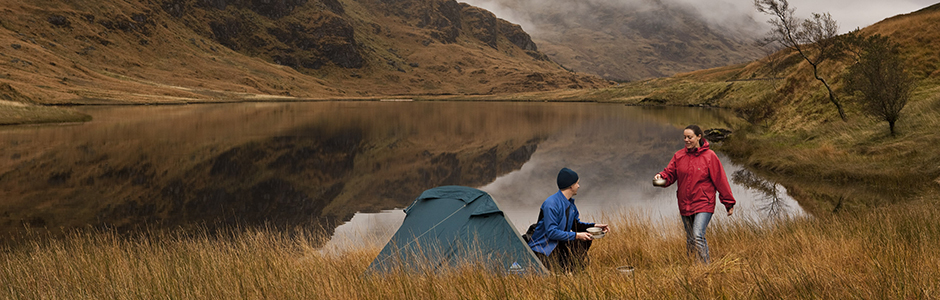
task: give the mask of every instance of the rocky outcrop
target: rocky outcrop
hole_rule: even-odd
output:
[[[219,0],[194,2],[181,0],[170,0],[160,5],[167,13],[181,19],[194,19],[201,15],[210,20],[206,25],[199,22],[186,22],[195,32],[204,32],[210,38],[231,49],[249,55],[266,57],[272,62],[302,71],[306,69],[319,69],[328,63],[344,68],[362,68],[365,61],[358,46],[353,26],[342,15],[345,11],[341,3],[335,0],[326,0],[316,3],[326,9],[320,10],[309,10],[301,14],[292,14],[298,7],[308,4],[308,0]],[[230,6],[247,10],[228,9]]]
[[[300,18],[288,22],[285,26],[268,28],[266,32],[274,37],[279,42],[289,47],[276,47],[270,50],[277,63],[296,68],[300,67],[318,69],[323,63],[322,58],[344,68],[362,68],[364,61],[357,48],[353,27],[345,20],[335,15],[329,14],[325,14],[314,17]]]
[[[511,43],[524,50],[529,51],[538,51],[536,44],[534,43],[529,34],[524,31],[519,25],[500,19],[499,22],[500,33],[507,38]]]
[[[510,90],[496,87],[534,72],[566,77],[568,72],[539,51],[531,37],[518,26],[498,18],[491,12],[451,0],[131,0],[105,6],[106,0],[90,0],[89,5],[64,4],[58,8],[14,4],[15,0],[0,0],[0,6],[7,7],[8,15],[2,21],[7,31],[0,33],[0,56],[8,57],[6,67],[0,78],[18,87],[20,93],[41,104],[79,104],[178,103],[234,101],[263,95],[314,98],[402,95],[483,94],[489,91]],[[580,82],[574,85],[542,85],[559,86],[604,87],[607,83]]]
[[[494,49],[498,49],[498,38],[500,33],[498,20],[494,14],[486,10],[463,3],[461,13],[465,22],[468,26],[467,30],[473,38],[481,41]]]
[[[453,0],[376,0],[373,4],[379,6],[386,16],[397,16],[414,26],[425,29],[431,37],[443,43],[455,43],[461,32],[461,5]]]

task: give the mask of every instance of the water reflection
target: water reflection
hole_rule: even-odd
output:
[[[317,103],[263,103],[145,107],[87,107],[79,109],[95,118],[89,123],[65,126],[0,127],[0,237],[7,239],[27,227],[57,230],[102,226],[130,232],[141,225],[182,230],[192,226],[219,228],[262,226],[321,228],[335,235],[332,246],[369,241],[384,243],[402,220],[400,211],[425,189],[452,184],[480,187],[493,195],[518,229],[534,222],[541,201],[555,190],[554,177],[560,167],[571,167],[582,176],[582,188],[577,200],[586,221],[605,220],[605,213],[634,209],[665,218],[676,216],[675,188],[652,188],[648,179],[667,164],[672,152],[682,147],[680,128],[688,124],[723,124],[729,116],[721,111],[689,108],[640,108],[609,104],[557,103],[437,103],[325,102]],[[736,184],[732,189],[740,202],[737,214],[748,215],[748,203],[757,203],[744,185]],[[783,214],[801,214],[800,206],[784,195],[782,201],[790,203]],[[729,173],[742,170],[721,157]]]
[[[755,193],[759,194],[759,197],[755,200],[758,205],[758,210],[768,218],[779,218],[788,216],[791,210],[790,207],[794,204],[787,201],[785,189],[774,182],[761,177],[745,169],[734,171],[731,177],[732,182],[745,187]]]
[[[577,109],[564,109],[551,105],[456,103],[391,103],[325,102],[321,103],[261,103],[148,107],[86,107],[78,109],[95,117],[92,122],[69,126],[8,127],[0,129],[0,200],[0,238],[14,235],[27,227],[56,231],[92,226],[131,231],[142,225],[163,228],[202,226],[212,228],[245,227],[272,225],[282,228],[301,226],[331,230],[355,214],[404,206],[423,190],[444,184],[481,185],[520,167],[536,149],[539,141],[566,122],[591,117]]]
[[[703,122],[717,122],[722,116],[716,111],[677,108],[673,111],[678,121],[668,119],[668,110],[625,107],[597,106],[605,111],[597,111],[594,118],[566,124],[539,143],[538,148],[520,169],[499,177],[495,181],[478,187],[492,195],[518,230],[523,230],[536,221],[541,203],[545,198],[556,191],[555,176],[560,168],[568,167],[578,172],[581,179],[581,188],[576,198],[583,220],[602,222],[625,215],[638,214],[656,222],[655,226],[673,226],[679,215],[676,199],[676,186],[665,188],[654,187],[651,183],[652,176],[664,168],[675,151],[683,147],[681,130],[691,118]],[[338,228],[345,234],[336,236],[327,249],[334,250],[348,244],[370,245],[381,247],[391,235],[377,236],[366,228],[374,226],[397,229],[405,215],[400,210],[386,212],[368,219],[369,225],[358,225],[356,219]],[[731,182],[732,192],[738,201],[733,218],[764,222],[773,218],[767,212],[764,194],[755,193],[753,187],[737,182]],[[774,186],[778,189],[773,216],[800,216],[805,214],[795,200],[787,196],[782,187]],[[730,158],[718,153],[727,174],[745,174],[746,170],[730,162]],[[729,219],[725,214],[715,214],[715,219]],[[362,231],[366,236],[360,239],[354,235]],[[762,180],[751,173],[752,180]]]

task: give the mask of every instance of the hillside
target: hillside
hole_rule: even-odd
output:
[[[565,95],[573,99],[622,102],[633,105],[671,105],[720,107],[733,110],[745,120],[735,128],[736,133],[718,149],[731,154],[737,161],[763,171],[767,176],[783,183],[809,212],[822,213],[850,208],[877,206],[914,199],[936,199],[940,193],[940,153],[932,150],[940,141],[935,132],[940,123],[940,31],[940,3],[913,13],[892,17],[861,30],[861,35],[882,34],[901,44],[902,54],[908,62],[907,69],[917,80],[917,87],[910,102],[903,109],[896,136],[889,135],[887,123],[863,114],[857,99],[843,92],[842,74],[851,60],[825,62],[821,67],[821,75],[828,80],[845,106],[849,121],[841,120],[824,87],[813,78],[812,69],[796,53],[784,50],[754,62],[680,74],[674,77],[649,80],[626,84],[611,88]]]
[[[472,4],[499,7],[504,14],[513,16],[523,22],[541,51],[563,66],[575,71],[595,74],[611,80],[630,81],[671,76],[680,73],[753,61],[767,54],[754,43],[764,31],[764,23],[750,18],[747,12],[740,11],[741,7],[725,7],[729,3],[719,2],[701,4],[685,1],[655,0],[618,1],[498,0],[468,0]],[[748,10],[754,9],[746,4]]]
[[[395,95],[444,94],[481,94],[607,86],[607,82],[596,77],[567,72],[541,54],[528,35],[519,26],[500,19],[488,11],[450,0],[292,0],[270,1],[227,0],[87,1],[79,3],[45,0],[27,2],[0,0],[0,8],[5,16],[0,22],[0,100],[28,104],[100,104],[213,102],[266,99],[355,98]]]

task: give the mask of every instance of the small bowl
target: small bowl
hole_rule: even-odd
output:
[[[591,228],[587,228],[587,232],[593,235],[596,235],[603,234],[603,229],[599,227],[589,227]]]
[[[655,186],[665,186],[667,182],[665,179],[653,179],[652,184]]]
[[[616,270],[623,274],[628,275],[632,275],[634,271],[635,268],[632,266],[620,266],[616,268]]]

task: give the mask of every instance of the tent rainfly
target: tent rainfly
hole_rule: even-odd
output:
[[[368,268],[367,273],[385,273],[397,271],[439,271],[464,265],[480,266],[498,272],[518,274],[548,274],[547,270],[541,263],[489,194],[474,188],[459,186],[443,186],[426,190],[404,211],[406,215],[401,226]]]

